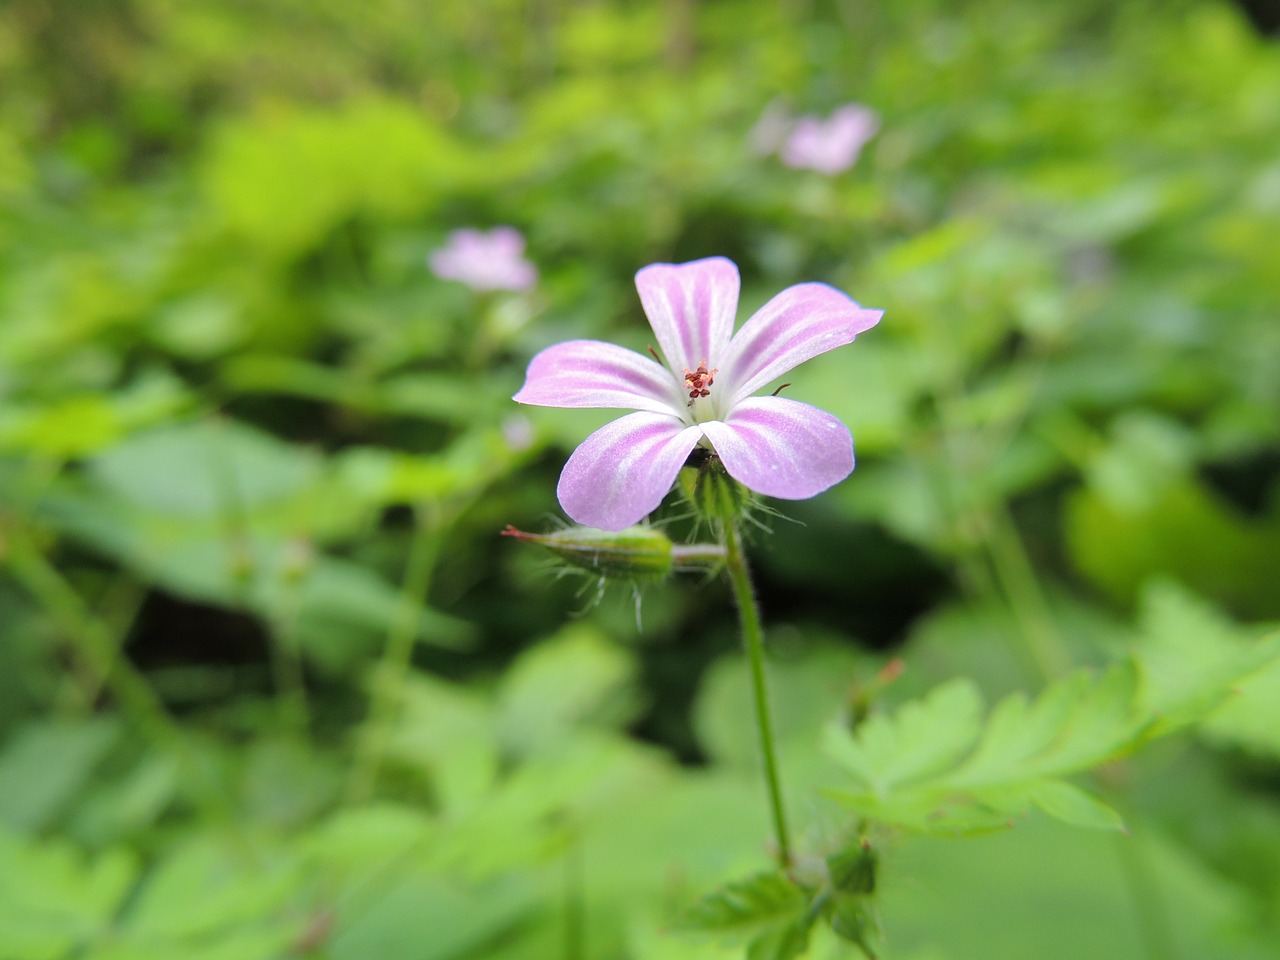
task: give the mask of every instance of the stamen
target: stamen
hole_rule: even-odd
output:
[[[665,366],[662,359],[659,355],[651,345],[647,345],[647,350],[659,364]]]
[[[781,385],[770,395],[776,397],[784,389],[792,385],[788,382]]]
[[[700,363],[696,371],[691,371],[684,367],[684,386],[689,392],[690,401],[709,396],[709,388],[714,382],[714,377],[718,372],[718,368],[708,369],[705,357]]]

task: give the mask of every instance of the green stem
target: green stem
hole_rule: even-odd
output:
[[[428,591],[439,541],[433,520],[422,507],[415,512],[415,524],[401,589],[399,610],[388,632],[385,652],[375,671],[369,718],[369,733],[358,752],[348,785],[347,799],[353,803],[367,799],[372,794],[392,733],[410,666],[420,611]]]
[[[311,727],[310,708],[301,656],[298,648],[297,627],[301,603],[300,590],[297,583],[290,583],[284,589],[284,610],[271,620],[269,635],[272,673],[282,720],[287,728],[306,735]]]
[[[564,905],[564,960],[581,960],[585,955],[585,920],[584,875],[580,839],[575,832],[564,855],[563,867]]]
[[[79,661],[86,669],[93,685],[107,688],[123,712],[137,728],[155,744],[171,746],[181,738],[148,683],[137,674],[120,654],[118,645],[102,624],[87,610],[81,597],[39,550],[18,530],[8,530],[8,564],[16,579],[56,620]]]
[[[1037,670],[1047,682],[1065,674],[1071,668],[1071,658],[1056,627],[1043,590],[1012,519],[1001,506],[993,510],[992,527],[986,539],[986,545],[994,572],[1011,611],[1018,622],[1025,641],[1027,651]]]
[[[733,589],[740,616],[743,639],[750,667],[755,715],[777,846],[777,861],[783,869],[789,868],[791,861],[791,848],[780,785],[765,675],[763,633],[758,609],[743,551],[740,532],[735,525],[726,522],[726,567]]]
[[[725,547],[719,544],[673,544],[671,550],[672,561],[676,569],[681,570],[687,568],[691,570],[703,569],[718,566],[725,561],[726,553]]]
[[[1138,925],[1148,956],[1153,959],[1177,957],[1176,947],[1168,924],[1168,912],[1161,898],[1158,877],[1147,859],[1145,849],[1137,838],[1128,835],[1115,837],[1115,845],[1131,895]]]

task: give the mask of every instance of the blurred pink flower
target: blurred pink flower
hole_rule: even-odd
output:
[[[439,278],[459,281],[478,291],[506,290],[519,291],[531,288],[537,281],[537,269],[524,258],[525,241],[519,231],[510,226],[501,226],[486,232],[473,229],[461,229],[450,233],[446,246],[431,252],[428,257],[428,266]]]
[[[533,425],[528,418],[520,414],[516,414],[505,418],[501,425],[501,434],[509,450],[513,452],[521,452],[530,448],[533,444],[536,437]]]
[[[666,365],[620,346],[593,340],[575,340],[551,346],[533,357],[517,402],[547,406],[634,409],[590,435],[569,458],[558,483],[558,498],[567,515],[582,524],[616,532],[637,522],[658,507],[690,453],[698,444],[715,451],[729,475],[754,491],[785,499],[808,499],[846,477],[855,466],[851,434],[837,418],[810,405],[777,396],[755,397],[751,395],[802,362],[850,341],[879,321],[883,311],[865,309],[836,289],[821,283],[796,284],[775,296],[733,334],[740,284],[738,270],[730,260],[718,257],[678,265],[657,263],[638,271],[635,282],[646,314],[666,360]]]
[[[868,108],[857,104],[849,104],[836,109],[826,121],[817,117],[807,116],[797,119],[779,153],[783,163],[794,168],[812,169],[830,175],[849,169],[856,161],[862,149],[879,130],[879,119],[875,112]]]

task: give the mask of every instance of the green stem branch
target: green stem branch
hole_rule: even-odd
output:
[[[434,512],[420,507],[415,513],[415,524],[401,589],[399,609],[387,635],[387,644],[381,661],[375,669],[367,735],[358,752],[348,785],[347,796],[349,803],[367,800],[373,792],[401,703],[405,681],[410,669],[414,641],[417,635],[420,612],[425,601],[436,557],[440,534]]]
[[[791,847],[782,798],[765,675],[763,634],[759,612],[744,555],[740,531],[732,523],[725,523],[726,566],[739,612],[743,638],[750,669],[754,708],[766,783],[777,845],[777,861],[783,869],[789,868],[791,861]]]

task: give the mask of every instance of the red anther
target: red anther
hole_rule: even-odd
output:
[[[684,367],[684,387],[689,390],[690,401],[703,397],[709,396],[709,386],[714,383],[714,377],[719,368],[708,370],[707,362],[704,358],[694,372]]]

